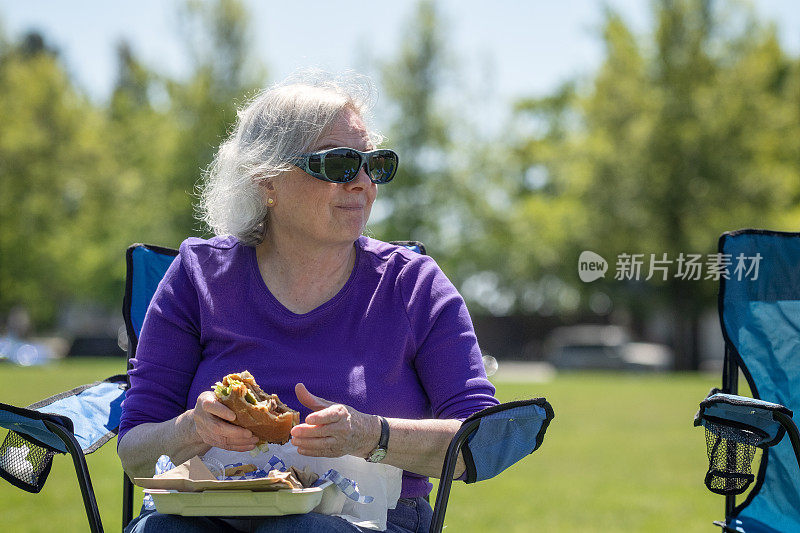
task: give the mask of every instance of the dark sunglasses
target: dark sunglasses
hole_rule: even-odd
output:
[[[341,147],[298,155],[289,162],[314,177],[324,181],[336,183],[348,183],[356,178],[361,168],[365,165],[367,174],[372,182],[378,184],[382,184],[390,182],[397,171],[399,158],[393,150],[384,149],[362,152],[351,148]]]

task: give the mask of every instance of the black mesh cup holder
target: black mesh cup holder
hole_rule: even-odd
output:
[[[746,491],[756,478],[751,470],[757,447],[767,453],[768,448],[780,442],[786,432],[782,420],[786,419],[791,424],[792,411],[782,405],[755,398],[750,398],[721,392],[717,389],[712,389],[707,398],[700,403],[700,408],[695,416],[694,426],[705,426],[706,445],[709,462],[709,468],[705,478],[705,484],[710,491],[722,495],[739,495]],[[797,461],[800,465],[800,453]]]
[[[738,495],[746,491],[754,479],[751,469],[757,446],[763,440],[764,435],[751,430],[724,425],[707,420],[704,421],[707,451],[709,462],[709,469],[705,477],[705,484],[710,491],[722,495]]]
[[[38,493],[42,488],[49,474],[53,457],[56,452],[50,448],[37,445],[13,431],[9,431],[0,448],[0,475],[14,485],[29,492]]]

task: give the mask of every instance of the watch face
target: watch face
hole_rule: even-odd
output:
[[[367,460],[368,461],[374,463],[380,462],[385,458],[386,454],[386,449],[381,448],[377,448],[373,450]]]

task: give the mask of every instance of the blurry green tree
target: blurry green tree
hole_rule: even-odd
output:
[[[236,116],[236,104],[263,81],[263,70],[249,57],[250,31],[247,12],[239,0],[216,0],[212,3],[190,0],[182,5],[178,13],[187,54],[191,59],[191,74],[184,80],[166,77],[151,71],[137,60],[128,45],[123,42],[118,48],[119,75],[110,105],[110,113],[117,149],[116,153],[122,176],[121,181],[128,185],[130,203],[121,215],[129,219],[122,232],[127,242],[144,241],[175,247],[187,236],[201,234],[205,231],[193,217],[196,184]]]
[[[26,306],[39,327],[52,325],[59,307],[69,301],[88,301],[114,308],[119,306],[124,272],[122,253],[127,245],[138,240],[176,247],[184,237],[203,232],[193,217],[194,187],[235,117],[235,104],[263,82],[264,71],[249,58],[249,19],[239,0],[188,1],[181,12],[188,52],[193,59],[191,75],[185,81],[156,74],[136,59],[128,44],[121,43],[117,50],[119,75],[109,105],[92,105],[71,82],[56,52],[49,48],[39,34],[30,34],[15,45],[0,40],[0,116],[5,117],[0,131],[0,318],[16,305]]]
[[[115,181],[122,194],[124,205],[107,216],[114,217],[114,227],[120,240],[114,248],[108,252],[118,255],[121,249],[133,242],[149,242],[176,247],[185,234],[185,229],[176,227],[173,223],[174,210],[186,210],[185,202],[175,200],[176,181],[174,175],[175,159],[181,132],[172,117],[166,87],[168,80],[150,70],[138,60],[126,42],[120,42],[117,48],[118,76],[108,107],[109,137],[117,165]]]
[[[444,45],[440,33],[440,16],[433,2],[423,1],[418,4],[412,19],[407,22],[407,31],[398,57],[382,65],[382,88],[389,100],[392,116],[387,136],[388,144],[400,154],[400,169],[391,185],[380,189],[376,209],[379,220],[371,225],[377,235],[386,240],[410,239],[430,242],[437,241],[444,208],[441,200],[451,191],[452,177],[446,164],[447,155],[451,147],[447,129],[449,124],[441,99],[442,83],[446,69]]]
[[[0,129],[0,315],[5,314],[13,305],[25,304],[35,322],[46,323],[52,319],[58,306],[68,298],[89,298],[107,303],[119,293],[119,284],[109,283],[118,260],[105,253],[113,228],[101,222],[117,204],[119,189],[112,178],[115,163],[104,134],[106,130],[103,114],[93,107],[73,86],[56,53],[46,45],[41,35],[32,32],[16,44],[2,43],[0,50],[0,115],[3,119]]]
[[[484,136],[468,101],[442,34],[443,19],[432,0],[421,1],[407,27],[403,46],[397,58],[382,65],[382,93],[388,97],[391,116],[387,143],[401,154],[400,172],[391,186],[381,188],[370,230],[380,239],[422,239],[478,312],[562,314],[588,308],[604,314],[611,300],[638,320],[660,308],[670,309],[680,368],[696,367],[695,333],[698,315],[717,289],[712,281],[628,281],[611,279],[619,253],[667,254],[674,261],[680,253],[711,253],[720,232],[748,225],[796,230],[800,217],[800,60],[786,56],[774,33],[738,4],[685,0],[662,0],[655,3],[653,40],[636,37],[620,15],[608,10],[603,29],[607,58],[588,84],[570,82],[549,96],[517,102],[513,119],[496,139]],[[160,75],[143,65],[124,42],[118,46],[119,76],[109,104],[93,105],[73,86],[56,53],[35,33],[13,45],[0,39],[0,247],[0,317],[16,304],[26,303],[40,326],[49,322],[62,302],[83,298],[117,307],[123,273],[121,251],[132,241],[147,241],[175,247],[186,236],[203,232],[192,215],[194,186],[235,117],[235,106],[265,80],[264,70],[248,57],[251,30],[240,0],[188,1],[181,12],[187,51],[193,59],[191,74],[183,80]],[[594,250],[612,262],[607,279],[584,285],[578,279],[575,266],[581,250]]]
[[[712,3],[700,0],[662,0],[655,3],[653,42],[638,40],[617,13],[607,12],[603,35],[608,55],[589,87],[579,91],[569,87],[552,97],[526,100],[517,104],[518,117],[534,127],[519,149],[520,162],[536,177],[533,189],[521,194],[512,219],[556,215],[564,235],[554,243],[564,271],[560,277],[585,292],[601,289],[611,294],[614,302],[640,317],[663,306],[670,311],[673,344],[679,369],[698,368],[697,329],[699,313],[712,305],[717,283],[708,280],[690,281],[677,277],[676,263],[664,282],[660,272],[646,284],[650,258],[677,260],[681,253],[713,253],[720,232],[750,226],[796,230],[800,222],[800,108],[799,104],[800,64],[783,53],[772,27],[763,27],[748,9],[738,4]],[[611,262],[607,279],[590,287],[580,285],[575,270],[579,250],[594,250]],[[619,253],[643,253],[645,261],[640,280],[611,280]],[[536,245],[528,249],[531,272],[538,270],[548,257]],[[511,234],[520,239],[520,227]]]
[[[210,164],[216,151],[235,119],[237,105],[261,87],[266,77],[264,69],[250,56],[252,33],[248,12],[240,0],[215,0],[211,2],[188,0],[181,11],[182,29],[189,56],[192,60],[192,74],[187,81],[172,80],[168,84],[170,113],[178,128],[177,148],[173,155],[171,209],[163,215],[171,217],[171,227],[183,238],[192,234],[199,235],[205,231],[194,217],[193,206],[197,183],[202,171]]]
[[[443,36],[447,23],[433,1],[421,0],[405,27],[403,44],[397,56],[381,64],[381,93],[388,97],[388,104],[382,104],[390,117],[386,145],[398,151],[400,158],[398,174],[390,185],[380,188],[370,227],[376,237],[386,240],[421,240],[457,286],[483,285],[475,282],[492,276],[491,269],[497,266],[498,241],[492,237],[494,232],[506,230],[504,226],[496,223],[505,203],[505,173],[497,172],[503,165],[477,132],[481,131],[480,125],[472,123],[473,116],[457,66]],[[497,311],[502,301],[473,298],[467,293],[467,298],[478,310]]]

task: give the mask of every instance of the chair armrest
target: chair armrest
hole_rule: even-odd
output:
[[[466,466],[466,483],[472,483],[493,477],[539,448],[542,443],[546,430],[554,416],[553,409],[543,397],[534,399],[511,402],[489,407],[467,418],[452,439],[445,457],[430,528],[430,533],[440,533],[442,529],[458,454],[462,452]]]
[[[554,416],[553,408],[543,397],[534,399],[510,402],[486,408],[474,414],[464,421],[463,427],[477,421],[479,424],[475,431],[468,436],[462,451],[466,467],[466,483],[472,483],[492,478],[531,453],[540,447],[550,422]]]
[[[793,415],[792,411],[783,405],[747,397],[717,392],[716,388],[712,390],[708,397],[700,403],[700,408],[695,417],[694,422],[695,426],[705,425],[705,421],[754,432],[760,436],[757,446],[764,448],[777,444],[784,436],[785,428],[780,419],[786,418],[790,419]]]

